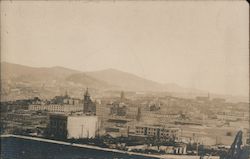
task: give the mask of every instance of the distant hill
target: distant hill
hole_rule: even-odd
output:
[[[79,73],[75,74],[72,74],[66,77],[66,81],[73,82],[71,83],[79,84],[83,87],[85,88],[88,87],[98,89],[107,89],[116,88],[113,85],[106,82],[97,78],[92,78],[94,77],[89,76],[85,73]]]
[[[58,66],[49,68],[45,67],[40,67],[38,68],[21,65],[17,64],[13,64],[5,62],[2,62],[1,65],[1,75],[2,79],[12,80],[23,81],[23,80],[28,81],[33,81],[52,80],[59,80],[68,76],[75,73],[80,73],[80,71],[78,71],[66,68],[60,67]]]
[[[58,66],[54,67],[32,67],[4,62],[1,62],[1,95],[2,99],[11,100],[11,99],[26,98],[31,97],[38,96],[46,98],[52,97],[56,95],[62,94],[67,91],[76,96],[82,95],[83,91],[87,87],[95,91],[128,91],[163,92],[171,92],[175,95],[187,96],[206,95],[208,91],[201,91],[196,89],[184,88],[174,83],[163,84],[143,78],[133,74],[121,71],[114,69],[108,69],[97,71],[87,72],[83,72]]]
[[[62,67],[43,67],[39,68],[26,66],[17,64],[13,64],[5,62],[1,62],[1,72],[2,80],[7,81],[11,84],[18,83],[35,84],[33,83],[46,85],[53,84],[65,84],[65,88],[70,82],[70,85],[75,84],[79,86],[86,87],[92,87],[96,89],[124,90],[131,91],[165,91],[164,85],[150,80],[145,79],[135,75],[121,71],[113,69],[108,69],[99,71],[87,72],[83,72]]]
[[[156,82],[142,78],[133,74],[117,70],[113,69],[108,69],[104,70],[91,72],[86,72],[87,75],[97,79],[100,79],[111,85],[113,85],[118,86],[121,90],[136,91],[164,91],[164,88],[161,86],[163,85]]]

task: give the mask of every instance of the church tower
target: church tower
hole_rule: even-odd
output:
[[[90,97],[90,95],[88,89],[89,88],[87,88],[85,93],[84,93],[83,112],[86,113],[91,114],[95,114],[96,112],[96,106],[94,102],[93,103]]]
[[[137,111],[136,120],[139,121],[141,120],[141,107],[139,106]]]
[[[122,90],[120,97],[121,102],[123,102],[125,98],[125,95],[123,91]]]
[[[84,94],[84,101],[90,101],[91,99],[90,100],[90,95],[88,91],[88,88],[87,88]]]

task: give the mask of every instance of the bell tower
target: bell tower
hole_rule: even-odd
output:
[[[95,103],[93,103],[90,97],[90,95],[88,89],[89,88],[87,88],[84,94],[83,110],[84,113],[91,113],[95,114],[96,110],[96,108]]]

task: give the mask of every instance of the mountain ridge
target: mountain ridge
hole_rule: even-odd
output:
[[[102,70],[94,71],[87,71],[85,72],[64,67],[60,66],[46,67],[34,67],[17,64],[13,64],[8,62],[1,62],[1,95],[8,96],[13,96],[13,98],[23,94],[28,94],[27,96],[37,95],[46,97],[55,95],[62,94],[63,91],[68,90],[74,94],[80,93],[83,89],[87,87],[91,88],[96,91],[100,90],[131,91],[138,92],[142,91],[149,92],[172,92],[184,94],[199,94],[206,95],[209,91],[203,91],[196,89],[190,88],[186,88],[182,87],[177,84],[173,83],[166,83],[164,84],[143,78],[137,75],[116,69],[110,68]],[[14,90],[17,91],[16,89],[20,90],[19,94],[15,94]]]
[[[85,82],[89,84],[89,87],[91,87],[91,80],[96,83],[93,85],[98,85],[99,88],[101,84],[106,85],[106,87],[110,87],[122,90],[129,91],[168,91],[168,87],[173,87],[169,90],[176,91],[172,88],[176,87],[180,91],[186,89],[176,84],[164,84],[147,79],[141,77],[137,75],[127,72],[112,68],[105,69],[96,71],[87,71],[85,72],[60,66],[46,67],[33,67],[19,64],[15,64],[7,62],[1,62],[1,73],[2,79],[11,80],[15,82],[23,82],[23,80],[27,82],[40,81],[38,80],[45,81],[55,80],[66,81],[72,82],[85,85],[83,79],[85,79]],[[30,77],[31,81],[28,81]]]

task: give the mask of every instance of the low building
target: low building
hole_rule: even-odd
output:
[[[99,126],[99,121],[97,116],[74,115],[54,114],[51,114],[50,116],[48,128],[49,134],[50,137],[61,138],[68,138],[68,139],[72,138],[76,139],[83,138],[95,138],[97,134],[98,136]]]
[[[187,148],[186,144],[180,144],[182,145],[172,146],[161,146],[158,148],[162,151],[163,151],[168,154],[183,154],[183,155],[187,154]]]

